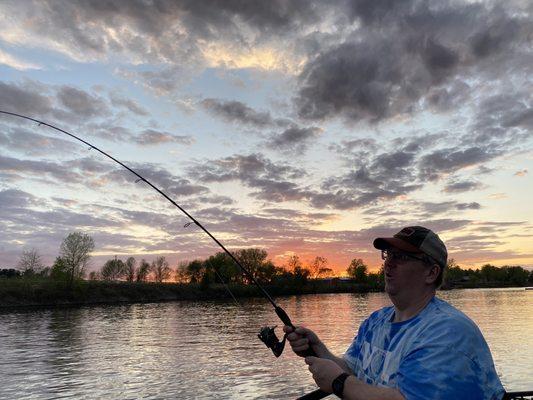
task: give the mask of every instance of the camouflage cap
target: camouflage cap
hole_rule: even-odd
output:
[[[447,251],[446,247],[440,238],[432,230],[419,226],[404,227],[400,232],[396,233],[392,238],[376,238],[373,243],[374,247],[381,250],[385,250],[393,246],[403,251],[414,253],[423,253],[430,257],[439,265],[444,269],[447,264]]]

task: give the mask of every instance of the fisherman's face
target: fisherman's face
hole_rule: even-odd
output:
[[[422,253],[407,253],[392,247],[385,252],[386,257],[384,263],[385,291],[392,297],[400,295],[405,298],[412,294],[414,298],[428,287],[426,281],[428,269],[426,264],[422,259]]]

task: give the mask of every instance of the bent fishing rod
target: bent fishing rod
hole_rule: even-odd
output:
[[[124,168],[137,177],[137,182],[141,181],[145,183],[162,196],[192,221],[184,226],[193,223],[203,231],[220,247],[252,282],[258,287],[260,291],[268,300],[274,308],[276,314],[284,324],[294,329],[295,327],[287,313],[279,306],[275,302],[268,292],[262,287],[250,271],[210,232],[195,218],[160,189],[133,169],[109,154],[85,140],[67,131],[46,122],[24,115],[12,112],[0,110],[0,113],[11,116],[34,122],[41,126],[45,126],[64,134],[78,141],[95,150]],[[284,348],[287,334],[280,342],[274,331],[275,327],[263,327],[258,335],[259,339],[270,349],[277,358],[282,354]],[[299,399],[314,400],[322,399],[330,394],[317,389]],[[315,356],[317,355],[310,347],[305,354],[307,356]]]

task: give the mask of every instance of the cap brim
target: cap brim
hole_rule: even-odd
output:
[[[389,249],[390,247],[394,247],[399,249],[403,251],[414,253],[420,253],[421,251],[420,249],[414,246],[407,242],[397,238],[392,237],[388,238],[376,238],[373,243],[373,244],[376,249],[385,250]]]

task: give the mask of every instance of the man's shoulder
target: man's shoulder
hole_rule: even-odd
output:
[[[451,343],[455,346],[457,343],[457,338],[461,337],[463,344],[473,346],[485,341],[477,325],[465,314],[444,300],[435,297],[432,301],[424,317],[424,328],[422,329],[421,336],[428,336],[433,340],[438,339],[444,345]]]
[[[434,297],[432,301],[432,311],[431,316],[434,321],[441,324],[463,326],[466,328],[470,327],[478,329],[477,328],[476,324],[465,314],[461,311],[446,301],[436,297]]]

